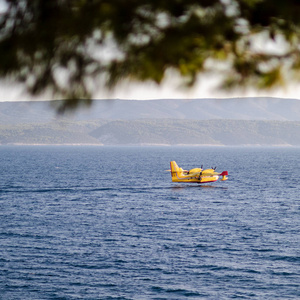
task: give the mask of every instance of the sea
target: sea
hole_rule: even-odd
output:
[[[229,147],[147,146],[133,147],[85,146],[0,146],[0,299],[9,300],[26,299],[132,299],[137,300],[154,299],[300,299],[300,147]],[[174,159],[179,166],[188,169],[201,166],[205,168],[217,167],[216,171],[229,171],[228,180],[203,185],[171,182],[169,162]]]

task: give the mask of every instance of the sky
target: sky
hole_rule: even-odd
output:
[[[119,86],[116,90],[109,94],[99,92],[97,98],[102,99],[107,97],[111,98],[126,99],[135,99],[139,100],[148,99],[180,99],[209,98],[224,98],[247,97],[272,97],[285,98],[300,99],[300,87],[294,86],[281,87],[273,90],[260,91],[249,88],[246,90],[242,90],[227,92],[218,89],[219,81],[211,77],[204,76],[198,80],[194,87],[188,89],[181,86],[179,79],[175,77],[166,79],[160,87],[153,83],[144,84],[130,83],[132,84],[124,83]]]
[[[203,76],[196,83],[194,87],[190,88],[186,88],[182,87],[181,82],[177,76],[173,74],[172,76],[169,75],[160,86],[154,83],[149,82],[145,83],[136,83],[124,81],[120,84],[112,91],[108,91],[98,87],[93,96],[94,99],[127,99],[132,100],[167,99],[184,99],[207,98],[224,98],[247,97],[274,97],[283,98],[300,99],[300,86],[291,86],[268,91],[259,91],[252,89],[227,92],[221,91],[217,88],[218,82],[212,77]],[[34,98],[26,93],[26,92],[22,86],[15,83],[1,82],[0,85],[0,101],[10,101],[53,100],[52,95],[45,95]]]

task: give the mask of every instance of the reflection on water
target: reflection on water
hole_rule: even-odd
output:
[[[205,189],[221,189],[226,190],[229,188],[227,187],[221,186],[207,185],[203,185],[198,184],[194,185],[177,185],[172,187],[172,190],[181,190],[195,188],[200,189],[198,188]]]

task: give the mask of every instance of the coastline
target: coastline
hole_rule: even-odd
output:
[[[85,147],[83,146],[94,147],[229,147],[227,148],[234,147],[273,147],[282,148],[286,147],[288,148],[293,147],[295,148],[300,147],[299,145],[283,144],[237,144],[233,145],[215,144],[157,144],[153,143],[153,144],[148,143],[132,144],[106,144],[98,143],[100,144],[78,143],[66,143],[60,144],[54,143],[56,144],[33,143],[11,143],[1,144],[0,142],[0,147],[11,146],[15,146],[19,147],[26,146],[35,146],[42,147],[53,146],[57,147],[64,146],[72,146]]]

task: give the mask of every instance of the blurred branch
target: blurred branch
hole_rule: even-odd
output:
[[[0,10],[0,78],[10,78],[25,85],[30,94],[37,95],[50,91],[54,97],[67,99],[60,111],[77,108],[82,99],[91,99],[93,90],[90,82],[97,82],[97,78],[107,78],[106,87],[113,88],[122,80],[127,79],[142,81],[150,80],[161,84],[167,70],[174,69],[178,71],[187,85],[192,86],[199,73],[209,71],[219,73],[219,66],[222,64],[223,88],[229,89],[238,86],[252,86],[259,89],[269,88],[284,84],[286,74],[295,81],[299,80],[298,71],[300,67],[299,43],[300,31],[300,3],[295,0],[287,0],[283,2],[279,0],[180,0],[176,1],[156,0],[116,0],[112,1],[104,0],[3,0]],[[266,46],[256,50],[255,44],[261,34],[264,34],[264,45],[274,45],[275,51],[270,51]]]

